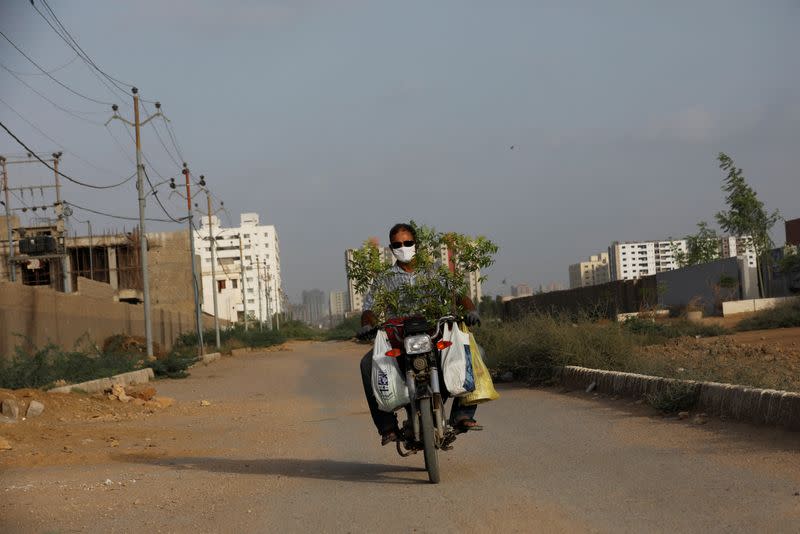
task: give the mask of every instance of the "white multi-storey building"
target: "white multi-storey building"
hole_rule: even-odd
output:
[[[275,314],[283,312],[279,241],[274,225],[259,225],[259,215],[255,213],[243,213],[240,217],[240,227],[223,228],[217,216],[210,217],[203,217],[201,228],[194,233],[196,254],[201,258],[200,266],[202,275],[203,311],[213,315],[213,290],[217,293],[219,317],[232,322],[243,321],[245,309],[250,320],[266,320]],[[209,236],[209,228],[215,244],[215,275],[212,280],[211,250],[212,244]]]
[[[756,267],[756,254],[755,249],[749,236],[725,236],[720,238],[721,246],[721,258],[736,257],[744,257],[747,261],[748,267]]]
[[[348,292],[344,291],[331,291],[329,297],[329,316],[335,321],[343,318],[348,310]]]
[[[610,281],[609,260],[609,255],[605,251],[599,254],[590,256],[589,261],[585,261],[570,265],[569,270],[570,289],[602,284]]]
[[[679,268],[675,256],[676,250],[686,254],[686,239],[677,240],[634,242],[614,242],[609,248],[608,254],[611,280],[631,280]]]

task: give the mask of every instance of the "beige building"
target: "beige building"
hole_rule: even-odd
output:
[[[601,284],[610,281],[609,260],[609,255],[605,251],[599,254],[590,256],[589,260],[570,265],[569,270],[570,289],[583,287]]]

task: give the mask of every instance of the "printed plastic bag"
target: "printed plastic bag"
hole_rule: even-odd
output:
[[[479,346],[478,346],[472,333],[469,333],[469,338],[471,350],[475,383],[475,387],[474,391],[462,397],[461,402],[462,405],[473,405],[498,399],[500,394],[495,390],[490,373],[483,360]]]
[[[372,382],[373,394],[378,404],[379,409],[386,412],[392,412],[410,402],[407,386],[396,359],[385,354],[391,349],[386,332],[379,330],[375,339],[372,358]]]
[[[444,327],[443,340],[451,342],[450,346],[444,349],[441,356],[445,386],[451,396],[461,396],[473,391],[475,387],[471,350],[469,342],[469,336],[455,324],[451,328],[447,323]]]

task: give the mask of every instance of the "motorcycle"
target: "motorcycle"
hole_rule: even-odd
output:
[[[434,325],[422,318],[416,317],[404,319],[401,324],[389,321],[374,328],[366,337],[374,336],[378,330],[393,331],[394,337],[402,342],[402,348],[394,348],[386,352],[387,356],[397,358],[401,369],[405,371],[406,384],[411,402],[405,408],[407,418],[401,425],[396,447],[400,457],[408,457],[422,451],[429,481],[435,484],[440,482],[440,468],[438,452],[453,449],[452,445],[460,431],[446,421],[442,386],[441,361],[442,352],[453,343],[442,339],[445,325],[460,321],[457,317],[450,315],[438,319]]]

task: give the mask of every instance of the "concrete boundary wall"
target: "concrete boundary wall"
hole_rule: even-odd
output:
[[[144,315],[142,306],[93,297],[76,293],[67,294],[55,291],[47,287],[26,286],[19,283],[0,282],[0,358],[8,358],[13,354],[15,347],[29,342],[40,348],[51,342],[65,350],[71,350],[84,338],[100,346],[106,338],[118,334],[144,337]],[[195,330],[195,315],[189,311],[177,310],[154,306],[151,315],[154,341],[164,350],[169,350],[180,333]],[[206,328],[213,327],[213,318],[206,316],[203,321]]]
[[[636,398],[659,392],[670,385],[678,383],[695,386],[699,394],[696,408],[711,415],[724,416],[735,420],[758,424],[779,426],[792,430],[800,430],[800,393],[746,387],[738,385],[673,379],[637,374],[593,369],[575,366],[566,366],[561,371],[561,381],[567,388],[584,389],[592,383],[596,383],[596,391],[607,394]]]
[[[779,297],[775,298],[770,298],[752,299],[737,301],[723,302],[723,316],[729,316],[744,313],[749,313],[774,308],[785,302],[797,299],[799,297]]]

